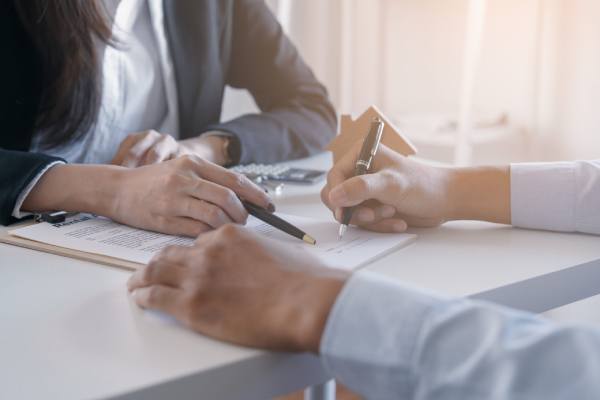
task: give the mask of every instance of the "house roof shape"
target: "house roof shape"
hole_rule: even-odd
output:
[[[352,119],[350,115],[342,115],[340,123],[340,133],[332,140],[327,149],[332,151],[335,163],[346,154],[356,142],[364,139],[368,132],[372,120],[377,117],[381,119],[385,125],[382,138],[382,143],[388,147],[406,156],[412,155],[416,154],[417,150],[407,137],[403,135],[399,129],[385,117],[381,111],[376,106],[372,105],[355,120]]]

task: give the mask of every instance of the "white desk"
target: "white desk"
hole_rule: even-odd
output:
[[[309,355],[271,354],[216,342],[193,333],[157,315],[143,312],[132,304],[125,288],[128,272],[4,245],[0,245],[0,398],[15,399],[133,398],[148,399],[264,399],[324,381],[328,379],[317,358]],[[538,311],[562,305],[600,292],[600,240],[596,237],[519,230],[497,225],[469,222],[450,223],[438,230],[416,230],[420,238],[412,245],[378,261],[368,268],[395,278],[450,294],[472,295],[488,291],[483,297]],[[290,187],[283,197],[276,201],[280,211],[302,215],[330,215],[318,200],[319,187]],[[327,165],[327,159],[321,156],[311,160],[304,160],[301,165]],[[593,262],[587,266],[573,267],[584,262]]]

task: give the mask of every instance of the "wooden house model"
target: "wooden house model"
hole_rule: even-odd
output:
[[[363,140],[368,133],[372,120],[376,117],[380,118],[385,124],[383,134],[382,143],[401,154],[407,156],[416,154],[416,149],[409,139],[404,136],[375,106],[371,106],[361,115],[355,121],[348,115],[341,115],[340,132],[332,141],[329,145],[327,149],[333,153],[333,157],[334,163],[338,162],[352,147],[357,142]]]

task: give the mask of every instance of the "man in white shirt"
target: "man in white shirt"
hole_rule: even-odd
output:
[[[240,344],[289,351],[311,351],[320,354],[329,373],[351,389],[372,399],[597,399],[600,395],[600,328],[557,325],[537,316],[477,301],[446,298],[398,283],[365,271],[350,276],[324,268],[301,251],[296,251],[256,237],[242,228],[228,226],[199,238],[195,248],[170,248],[133,276],[128,285],[140,307],[164,310],[201,333]],[[452,219],[479,219],[529,228],[600,234],[600,161],[512,165],[508,167],[436,168],[405,158],[384,147],[376,158],[373,174],[352,178],[354,154],[349,155],[331,170],[322,198],[339,219],[341,207],[358,206],[353,223],[380,231],[402,231],[408,224],[431,227]],[[224,242],[237,251],[225,251]]]

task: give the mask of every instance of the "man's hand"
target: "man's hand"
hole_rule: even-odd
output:
[[[510,201],[510,167],[503,166],[455,168],[444,168],[432,166],[401,155],[382,145],[374,160],[369,174],[354,177],[354,169],[361,143],[358,143],[349,153],[332,168],[328,175],[327,182],[321,193],[322,200],[334,213],[336,219],[341,222],[342,214],[342,207],[356,206],[351,223],[373,230],[383,232],[402,232],[407,226],[424,227],[434,227],[451,220],[480,220],[507,224],[511,222]]]
[[[426,165],[405,157],[382,145],[374,161],[369,174],[354,177],[355,162],[360,150],[360,142],[342,159],[329,172],[326,185],[321,192],[322,201],[333,211],[336,219],[341,222],[342,215],[341,208],[356,206],[351,223],[376,231],[387,232],[403,232],[407,227],[407,223],[412,226],[427,227],[436,226],[444,222],[449,213],[448,205],[449,170]]]
[[[224,158],[224,145],[223,141],[228,139],[218,136],[202,136],[195,138],[179,141],[175,140],[172,136],[151,130],[129,135],[121,144],[116,154],[110,164],[123,166],[132,168],[147,165],[155,164],[185,155],[196,155],[218,165],[223,165],[226,161]]]
[[[242,345],[285,351],[307,351],[318,352],[321,337],[331,308],[346,279],[346,274],[325,268],[303,251],[256,236],[244,228],[232,225],[227,225],[215,231],[201,236],[193,247],[171,247],[165,250],[132,276],[128,284],[137,304],[144,308],[156,309],[171,314],[188,327],[212,337]]]

